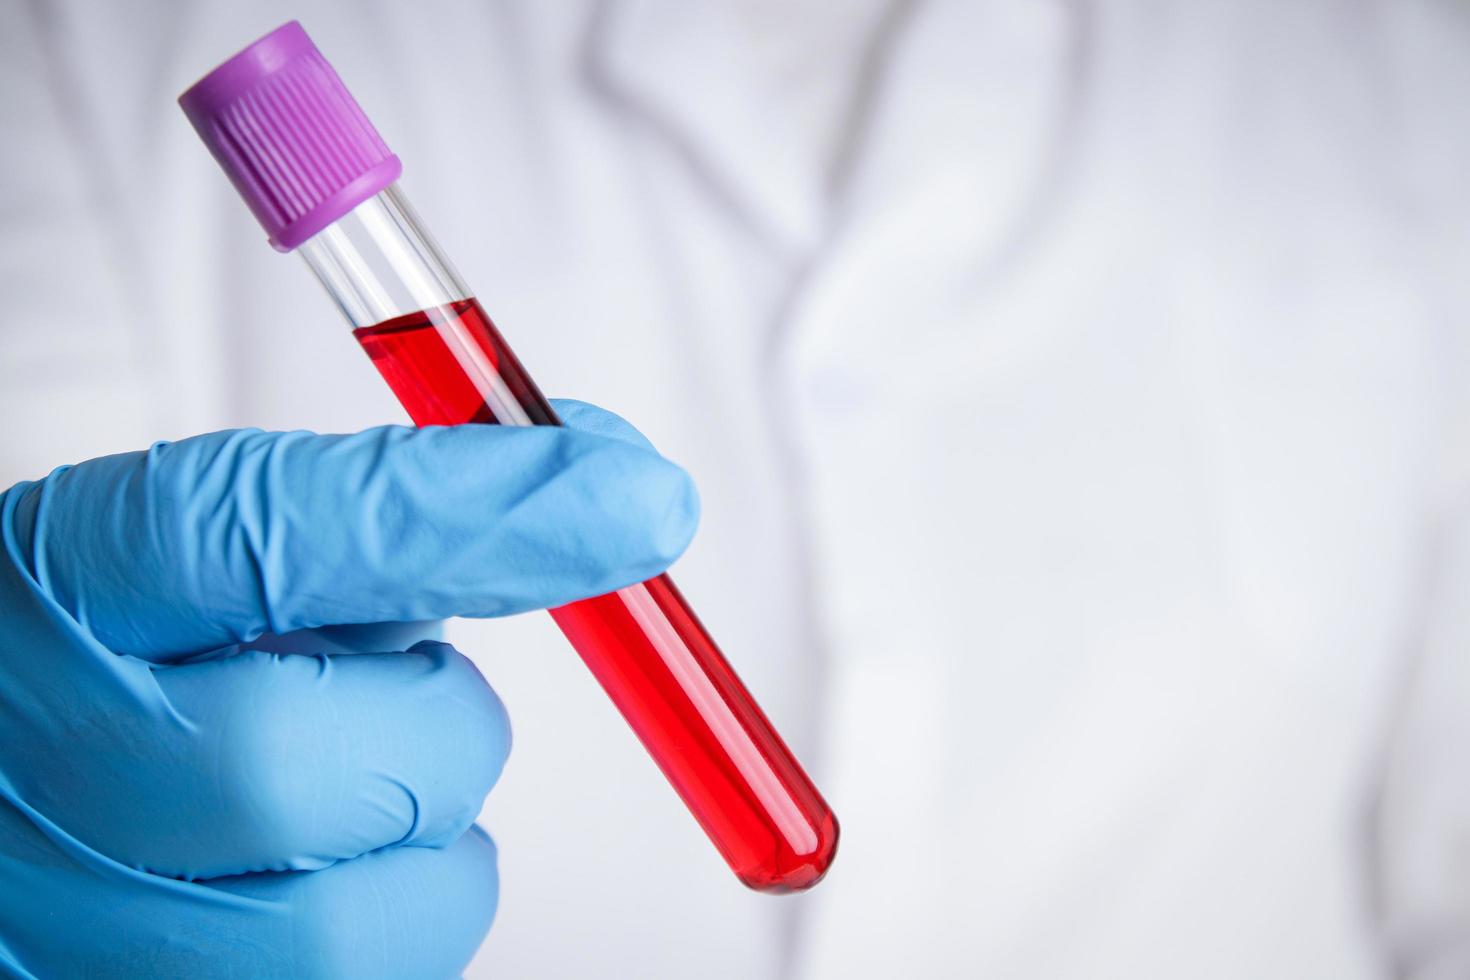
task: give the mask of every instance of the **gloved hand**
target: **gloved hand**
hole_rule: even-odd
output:
[[[559,404],[570,428],[380,428],[345,436],[231,430],[83,463],[0,494],[0,972],[39,977],[450,977],[465,967],[491,923],[498,892],[494,846],[472,823],[503,765],[511,738],[502,706],[469,661],[417,624],[453,615],[497,616],[598,594],[652,576],[682,552],[693,531],[697,507],[690,480],[616,417],[576,402]]]

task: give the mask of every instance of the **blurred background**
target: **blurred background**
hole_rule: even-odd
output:
[[[808,895],[774,899],[742,890],[544,614],[449,627],[509,705],[517,747],[481,818],[502,849],[502,910],[468,977],[1470,978],[1470,437],[1469,5],[1459,0],[631,0],[191,3],[0,0],[0,486],[82,458],[223,427],[351,431],[406,419],[298,258],[274,253],[173,102],[194,79],[283,20],[300,19],[406,165],[403,186],[547,393],[595,401],[626,415],[695,476],[705,503],[701,534],[676,569],[681,585],[842,818],[843,846],[829,879]]]

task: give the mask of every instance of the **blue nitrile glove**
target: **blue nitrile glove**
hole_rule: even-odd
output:
[[[37,977],[451,977],[466,965],[490,925],[498,894],[494,846],[472,822],[502,768],[511,739],[502,706],[471,664],[418,623],[453,615],[496,616],[606,592],[662,571],[689,541],[698,510],[691,482],[615,416],[575,403],[559,405],[572,429],[466,426],[417,430],[393,426],[345,436],[226,431],[80,464],[0,494],[0,970]]]

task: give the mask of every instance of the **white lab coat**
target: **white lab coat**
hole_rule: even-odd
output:
[[[510,705],[517,747],[482,819],[502,846],[503,909],[469,976],[659,978],[1444,978],[1470,975],[1470,458],[1467,454],[1470,16],[1450,0],[707,2],[107,4],[0,2],[0,413],[4,483],[77,458],[229,425],[347,430],[404,418],[298,262],[272,252],[171,101],[194,78],[278,22],[299,16],[406,164],[404,186],[545,389],[604,403],[633,419],[700,482],[706,517],[676,577],[839,812],[844,842],[829,881],[801,898],[757,897],[737,885],[544,615],[451,627]]]

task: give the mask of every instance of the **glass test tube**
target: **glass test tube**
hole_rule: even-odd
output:
[[[396,181],[401,168],[303,31],[293,22],[264,37],[201,81],[179,101],[281,251],[297,248],[353,327],[354,335],[416,424],[558,425],[556,414],[408,204]],[[823,877],[835,853],[839,829],[830,809],[666,574],[660,577],[550,611],[552,616],[740,880],[761,892],[786,892],[808,888]]]

